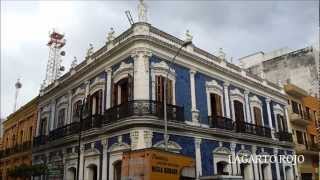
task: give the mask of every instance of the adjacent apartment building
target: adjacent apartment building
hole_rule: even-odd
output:
[[[303,179],[317,179],[319,174],[319,157],[320,147],[319,136],[317,136],[317,129],[319,129],[318,119],[317,115],[317,111],[319,111],[319,102],[315,97],[309,96],[307,92],[300,88],[291,84],[287,84],[289,85],[285,85],[285,90],[288,95],[289,99],[289,117],[293,135],[294,139],[296,153],[299,155],[304,155],[305,161],[298,166],[299,176]]]
[[[257,180],[268,179],[276,180],[281,178],[297,179],[297,166],[283,163],[229,163],[229,154],[233,159],[238,155],[277,155],[294,154],[291,132],[288,128],[287,97],[278,85],[248,73],[237,66],[226,61],[223,56],[217,57],[191,44],[187,45],[172,64],[171,60],[184,43],[193,39],[187,32],[185,41],[166,33],[146,22],[145,13],[140,13],[139,21],[115,38],[113,31],[109,33],[106,45],[95,51],[89,51],[86,59],[53,83],[42,90],[39,99],[37,129],[33,150],[33,164],[46,164],[55,171],[47,176],[41,176],[50,179],[62,178],[74,180],[78,171],[80,180],[121,180],[122,152],[152,147],[165,148],[164,131],[164,93],[167,93],[168,141],[168,150],[195,158],[197,178],[253,178]],[[79,122],[79,111],[84,104],[82,127],[80,146],[78,146]]]
[[[8,172],[13,169],[22,165],[32,165],[32,145],[33,137],[36,131],[38,103],[38,96],[23,106],[15,112],[9,115],[3,123],[3,132],[2,145],[0,151],[0,178],[5,180],[10,179],[16,179],[9,176]]]
[[[313,46],[308,47],[296,50],[291,50],[287,48],[279,49],[268,53],[262,52],[258,52],[244,57],[239,59],[241,67],[245,69],[249,72],[259,76],[268,80],[281,86],[288,83],[293,84],[302,88],[309,94],[315,97],[320,97],[319,94],[319,50]]]

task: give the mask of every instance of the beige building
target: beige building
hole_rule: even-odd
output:
[[[298,168],[300,179],[318,179],[319,176],[318,171],[319,171],[318,167],[320,147],[319,140],[317,134],[317,128],[319,127],[317,114],[316,110],[317,100],[313,97],[308,95],[307,92],[298,87],[294,85],[285,85],[285,90],[288,95],[289,99],[289,106],[288,110],[290,119],[290,124],[292,129],[293,135],[293,140],[295,144],[296,155],[303,155],[305,159],[304,163],[299,164]]]

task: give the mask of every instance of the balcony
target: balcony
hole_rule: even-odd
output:
[[[208,118],[209,122],[209,126],[213,128],[216,128],[229,130],[233,130],[233,123],[232,119],[220,116],[214,116],[216,117],[209,116]]]
[[[304,117],[300,114],[299,114],[292,112],[290,114],[290,121],[295,124],[299,125],[306,126],[310,123],[309,118],[308,120],[307,116],[304,116]],[[305,117],[307,118],[304,118]]]
[[[291,133],[280,131],[281,132],[278,132],[274,135],[280,140],[278,141],[282,141],[293,142],[293,138]]]
[[[49,135],[48,140],[51,141],[64,137],[70,135],[74,134],[79,132],[80,124],[79,122],[73,122],[73,123],[66,125],[62,127],[56,129],[50,132]]]
[[[235,126],[236,132],[251,134],[264,137],[268,137],[271,138],[271,129],[267,127],[264,127],[249,123],[245,122],[235,122]]]
[[[0,158],[7,157],[11,155],[19,153],[24,152],[31,150],[31,141],[26,141],[21,144],[17,144],[12,147],[10,147],[0,151]]]
[[[154,116],[163,119],[163,103],[149,100],[136,100],[134,101],[130,101],[126,103],[113,107],[109,109],[105,112],[104,124],[108,124],[119,120],[125,118],[133,116]],[[182,107],[177,106],[173,105],[167,105],[167,117],[168,121],[175,121],[184,122],[184,108]]]

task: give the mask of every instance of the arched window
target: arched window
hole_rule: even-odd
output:
[[[97,166],[93,164],[92,164],[88,166],[88,180],[97,180],[98,175],[97,172]]]
[[[211,116],[213,117],[220,116],[224,115],[222,113],[221,103],[222,105],[221,96],[219,95],[214,93],[210,93],[210,97],[211,111]]]
[[[65,110],[66,112],[65,108],[63,108],[59,110],[58,113],[58,117],[57,128],[62,127],[64,125],[65,119]]]
[[[113,106],[128,102],[128,101],[133,99],[133,79],[131,75],[128,75],[128,77],[122,79],[115,83],[114,82],[113,89]]]
[[[281,114],[277,114],[276,119],[277,119],[278,131],[283,132],[283,131],[287,131],[286,122],[285,124],[284,118]]]
[[[121,170],[122,162],[123,161],[119,160],[113,163],[114,173],[113,178],[114,176],[114,180],[121,180]]]
[[[234,107],[235,121],[240,122],[244,122],[244,111],[242,102],[238,101],[239,100],[234,100]]]
[[[76,168],[74,167],[72,167],[68,169],[67,172],[67,179],[70,180],[76,180]]]
[[[228,169],[227,165],[228,167],[228,163],[224,161],[221,161],[216,164],[217,166],[217,174],[220,175],[229,175]]]
[[[47,127],[47,118],[44,118],[40,120],[40,125],[39,134],[42,135],[46,135]]]
[[[98,114],[102,114],[102,90],[99,90],[97,91],[91,95],[90,96],[90,106],[91,114],[93,115]]]
[[[164,100],[164,93],[165,79],[167,78],[160,75],[157,75],[156,78],[156,86],[155,84],[156,90],[155,88],[156,96],[156,101],[163,102]],[[167,104],[172,104],[173,102],[173,91],[172,80],[168,79],[167,80],[167,85],[166,89],[167,97],[166,102],[167,100]]]
[[[82,100],[80,100],[76,101],[73,105],[73,115],[72,122],[78,122],[80,119],[80,113],[82,102]]]
[[[261,109],[258,107],[253,107],[253,111],[255,123],[256,125],[261,126],[263,125],[262,120],[262,116]]]

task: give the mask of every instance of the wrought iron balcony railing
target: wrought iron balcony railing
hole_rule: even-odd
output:
[[[135,101],[130,101],[126,103],[118,105],[107,110],[105,113],[104,123],[106,124],[111,123],[120,119],[126,118],[132,116],[155,116],[161,119],[163,118],[163,103],[150,100],[133,100]],[[167,105],[167,117],[169,121],[178,121],[183,122],[184,120],[184,111],[183,107],[181,107],[173,105]]]
[[[26,141],[21,144],[17,144],[12,147],[10,147],[0,151],[0,158],[7,157],[14,154],[24,152],[31,150],[31,141]]]
[[[256,135],[266,137],[270,137],[271,139],[271,129],[267,127],[264,127],[249,123],[245,122],[235,122],[235,126],[236,132],[246,133]]]
[[[101,127],[103,120],[104,116],[99,114],[95,114],[97,115],[92,115],[87,117],[82,120],[82,126],[81,130],[83,131],[88,130],[93,128],[97,128]]]
[[[279,141],[282,141],[293,142],[293,138],[291,133],[282,131],[278,131],[280,132],[275,133],[275,137],[279,139]]]
[[[233,127],[233,123],[232,119],[226,117],[218,116],[209,116],[208,118],[209,122],[209,126],[213,128],[217,128],[222,129],[231,130],[235,129]]]
[[[49,134],[49,138],[48,136],[49,141],[52,141],[66,136],[74,134],[79,132],[80,124],[79,122],[75,122],[71,123],[62,127],[52,130]]]

